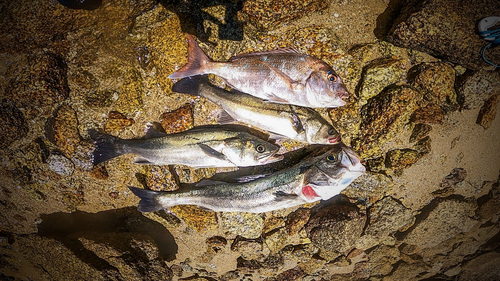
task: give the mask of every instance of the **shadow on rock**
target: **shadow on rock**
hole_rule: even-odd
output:
[[[103,251],[103,249],[115,256],[129,256],[144,263],[154,260],[163,260],[170,261],[175,259],[178,247],[169,231],[162,225],[145,217],[133,207],[119,209],[92,213],[78,211],[73,213],[55,213],[42,216],[43,221],[38,228],[39,235],[60,241],[80,259],[84,262],[99,270],[113,270],[115,265],[110,263]]]
[[[235,1],[225,0],[197,1],[187,0],[188,1],[174,0],[160,0],[160,3],[169,10],[177,14],[180,20],[182,31],[193,34],[202,41],[207,42],[211,32],[211,28],[205,29],[203,24],[204,20],[210,21],[218,26],[218,35],[220,40],[228,40],[239,41],[243,40],[243,32],[242,23],[237,21],[237,12],[242,10],[244,1],[240,0]],[[216,17],[206,11],[207,8],[211,8],[216,10],[215,13],[224,15],[224,19],[222,21],[220,17]]]

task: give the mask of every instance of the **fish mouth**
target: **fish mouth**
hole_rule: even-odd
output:
[[[360,159],[350,148],[346,147],[342,147],[343,153],[341,161],[342,165],[349,169],[350,172],[356,172],[363,173],[367,170],[366,169],[362,164]]]
[[[280,154],[271,154],[271,155],[259,159],[259,162],[262,164],[272,163],[283,160],[284,158],[284,156]]]
[[[338,143],[341,137],[340,136],[336,136],[338,137],[328,138],[328,143],[330,144],[334,144]]]

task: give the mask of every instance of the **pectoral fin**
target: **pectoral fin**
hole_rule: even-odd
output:
[[[205,144],[198,144],[198,145],[207,155],[220,159],[220,160],[229,161],[229,159],[223,154],[216,150]]]
[[[296,199],[298,195],[294,194],[289,194],[282,191],[278,191],[273,193],[274,197],[275,195],[275,201],[280,201],[292,199]]]

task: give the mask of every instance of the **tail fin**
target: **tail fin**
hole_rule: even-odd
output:
[[[188,63],[182,68],[168,77],[171,79],[175,79],[187,77],[197,75],[206,74],[203,69],[206,64],[212,62],[206,55],[196,42],[194,38],[191,35],[187,34],[186,35],[188,42]]]
[[[181,93],[193,95],[198,96],[200,95],[199,91],[200,87],[199,87],[201,83],[209,83],[206,75],[202,75],[204,76],[196,76],[184,78],[175,83],[172,87],[172,91],[177,93]]]
[[[121,140],[120,138],[105,134],[100,132],[92,129],[88,131],[90,136],[94,141],[96,147],[93,153],[92,161],[94,165],[101,163],[121,155],[124,154],[117,147],[116,143]]]
[[[153,191],[129,186],[129,188],[135,195],[141,199],[138,206],[138,210],[141,212],[151,212],[158,211],[164,209],[164,208],[157,200],[157,198],[160,192]]]

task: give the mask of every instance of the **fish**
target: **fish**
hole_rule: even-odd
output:
[[[202,96],[222,107],[222,111],[218,119],[219,123],[226,124],[236,121],[247,124],[259,129],[272,133],[271,138],[286,138],[309,144],[336,144],[341,138],[340,133],[318,113],[312,109],[308,108],[284,104],[270,103],[266,102],[261,99],[234,90],[230,92],[212,85],[209,81],[207,75],[184,78],[178,81],[172,87],[173,92]]]
[[[257,179],[241,183],[231,183],[217,182],[213,184],[195,187],[187,190],[180,190],[171,192],[153,191],[129,186],[130,191],[140,198],[138,210],[142,212],[152,212],[178,205],[196,205],[202,208],[218,212],[240,212],[261,213],[291,207],[321,200],[327,200],[338,194],[354,180],[365,172],[365,168],[356,154],[348,147],[340,142],[321,155],[308,158],[291,167]]]
[[[242,54],[232,57],[226,62],[217,62],[210,60],[190,34],[186,34],[188,45],[188,63],[179,70],[170,75],[170,79],[178,79],[197,75],[214,74],[224,79],[229,86],[240,91],[270,102],[289,104],[313,108],[331,108],[346,105],[344,99],[350,97],[341,77],[327,64],[323,61],[290,48],[281,48],[269,51]]]
[[[260,165],[280,161],[284,156],[276,154],[280,147],[245,131],[231,130],[218,126],[202,126],[178,133],[166,134],[150,127],[146,135],[146,139],[123,139],[93,130],[88,131],[97,148],[93,151],[93,164],[96,165],[124,154],[133,154],[137,156],[132,163],[140,164],[161,165],[170,165],[177,164],[200,168],[205,167],[240,167]]]

